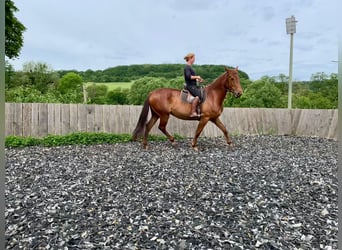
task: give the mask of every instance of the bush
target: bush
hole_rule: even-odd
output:
[[[32,87],[23,87],[22,86],[15,88],[7,90],[6,89],[5,101],[8,102],[12,102],[21,103],[19,102],[26,103],[55,103],[59,102],[59,97],[55,96],[53,92],[48,92],[45,94],[43,94],[38,90]]]
[[[128,89],[122,89],[120,87],[108,92],[107,94],[107,98],[106,103],[108,104],[112,104],[117,105],[117,104],[121,105],[128,104],[128,94],[130,90]]]
[[[89,86],[86,88],[87,96],[88,98],[87,103],[94,104],[106,104],[106,98],[108,90],[108,87],[105,85],[101,84],[97,84],[93,83],[93,84]]]
[[[49,135],[43,138],[22,137],[14,136],[10,136],[6,137],[5,142],[5,147],[16,147],[39,146],[43,146],[47,147],[69,145],[75,145],[79,144],[82,145],[103,144],[107,144],[122,143],[131,141],[132,136],[129,134],[120,134],[98,133],[78,132],[70,134],[61,136],[62,135]],[[163,141],[167,140],[166,136],[149,135],[149,141]],[[181,139],[182,137],[176,134],[175,138]]]
[[[58,90],[63,94],[64,94],[75,91],[75,90],[81,92],[81,94],[83,90],[82,83],[83,81],[81,76],[73,72],[69,72],[71,73],[68,73],[62,77],[58,86]]]

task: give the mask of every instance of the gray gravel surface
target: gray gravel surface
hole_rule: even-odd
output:
[[[19,149],[6,149],[6,249],[257,249],[337,249],[337,184],[337,154],[338,145],[336,141],[316,138],[298,138],[282,136],[239,136],[233,138],[237,147],[233,149],[228,148],[222,138],[199,138],[199,152],[190,148],[191,139],[183,139],[176,148],[168,142],[150,142],[150,151],[145,151],[139,142],[110,145],[46,147],[31,147]]]

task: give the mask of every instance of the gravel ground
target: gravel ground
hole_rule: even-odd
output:
[[[151,142],[149,151],[143,150],[139,142],[112,145],[45,147],[32,147],[20,149],[6,149],[6,249],[13,249],[257,249],[337,249],[338,216],[337,197],[337,155],[338,145],[337,141],[315,138],[298,138],[282,136],[239,136],[233,138],[237,147],[229,149],[222,138],[199,138],[199,152],[190,148],[191,139],[180,140],[176,148],[168,142]]]

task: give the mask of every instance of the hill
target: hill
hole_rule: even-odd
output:
[[[102,70],[94,70],[96,71],[90,69],[85,71],[67,70],[62,70],[58,71],[60,77],[70,72],[74,72],[82,76],[84,82],[128,82],[144,77],[163,77],[167,79],[173,79],[183,75],[184,64],[143,64],[141,65],[125,65],[113,67]],[[224,72],[224,65],[194,65],[193,67],[198,75],[207,80],[207,81],[211,81],[215,79]],[[243,71],[239,70],[240,78],[249,79],[249,77],[247,73]]]

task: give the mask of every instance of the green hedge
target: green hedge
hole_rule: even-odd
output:
[[[128,142],[132,140],[132,136],[129,134],[118,134],[100,133],[96,133],[81,132],[60,136],[62,135],[49,135],[45,137],[41,138],[26,137],[12,136],[7,136],[5,142],[5,147],[16,147],[39,146],[43,146],[48,147],[68,145],[81,145],[104,144],[108,144],[123,143]],[[164,141],[168,139],[164,136],[149,135],[149,141]],[[176,135],[177,140],[183,137]]]

